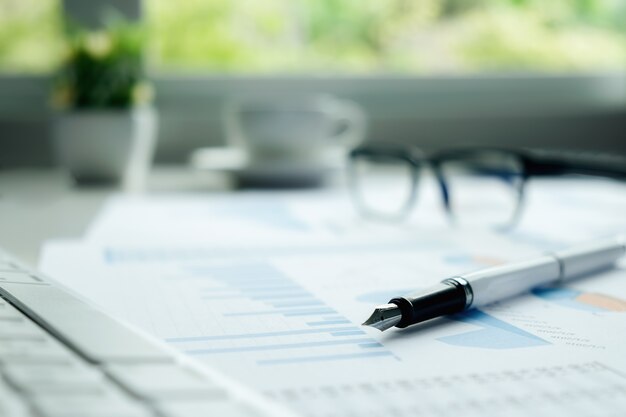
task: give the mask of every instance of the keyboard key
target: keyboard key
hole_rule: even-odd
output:
[[[23,272],[14,272],[0,271],[0,285],[4,283],[22,284],[26,284],[49,285],[42,280],[34,275]]]
[[[31,415],[26,404],[21,397],[0,378],[0,417],[26,417]]]
[[[71,363],[78,360],[75,354],[64,346],[52,339],[47,337],[42,337],[37,339],[14,339],[0,340],[0,364],[27,363]]]
[[[105,382],[104,376],[97,368],[88,366],[78,362],[66,363],[54,363],[38,364],[31,362],[19,364],[8,364],[3,370],[6,378],[15,386],[25,392],[32,394],[60,394],[81,393],[97,391]]]
[[[107,389],[94,392],[84,393],[77,393],[70,395],[41,395],[33,398],[33,402],[36,409],[43,417],[144,417],[153,416],[153,413],[143,404],[112,389]]]
[[[230,401],[191,401],[179,402],[166,402],[159,405],[159,411],[167,417],[205,417],[209,416],[224,417],[255,417],[263,415],[242,404]]]
[[[27,318],[23,316],[17,318],[1,321],[2,325],[0,327],[0,344],[5,340],[40,340],[43,338],[47,337],[47,333]]]
[[[0,328],[2,325],[2,320],[16,320],[16,318],[22,318],[23,314],[16,309],[5,300],[0,297]]]
[[[4,261],[0,260],[0,272],[5,272],[18,271],[20,268],[15,264],[9,261]]]
[[[224,398],[228,395],[224,389],[208,380],[205,376],[192,369],[174,364],[141,364],[137,365],[113,366],[106,368],[112,376],[130,390],[138,395],[151,400],[160,401],[165,399],[180,398]]]
[[[171,357],[156,345],[139,334],[66,292],[53,286],[23,285],[0,282],[2,288],[26,305],[39,316],[45,318],[46,322],[64,336],[95,362],[131,362],[135,361],[150,362],[172,362]]]

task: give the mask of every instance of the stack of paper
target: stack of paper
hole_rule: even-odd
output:
[[[522,224],[510,234],[456,230],[447,225],[442,210],[434,199],[422,201],[408,224],[376,224],[358,218],[343,190],[299,193],[250,193],[211,195],[179,195],[113,198],[82,241],[51,242],[44,250],[42,270],[115,314],[147,330],[175,347],[231,375],[308,416],[602,416],[623,416],[626,404],[626,270],[621,268],[562,287],[541,287],[526,295],[481,309],[402,330],[394,329],[384,333],[360,325],[376,304],[469,270],[532,256],[577,242],[626,231],[626,186],[596,181],[539,181],[531,188]]]

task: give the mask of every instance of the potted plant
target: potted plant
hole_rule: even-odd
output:
[[[127,188],[137,188],[143,185],[153,156],[156,138],[157,116],[151,104],[154,92],[146,79],[142,57],[146,38],[143,28],[138,24],[116,18],[109,20],[102,30],[91,30],[75,27],[69,28],[67,34],[67,55],[59,72],[54,88],[53,103],[60,111],[56,113],[54,136],[57,155],[61,166],[67,169],[78,183],[121,183]]]

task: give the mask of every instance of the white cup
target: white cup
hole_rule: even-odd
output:
[[[313,95],[301,97],[249,97],[231,101],[224,108],[224,124],[227,137],[225,149],[208,148],[196,152],[192,160],[196,166],[230,171],[248,182],[265,183],[269,184],[281,182],[301,183],[319,181],[326,173],[344,168],[347,150],[363,140],[366,126],[364,113],[356,104],[327,95]]]

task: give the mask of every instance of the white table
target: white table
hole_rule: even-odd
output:
[[[37,264],[41,247],[46,240],[54,238],[78,238],[82,236],[108,197],[122,190],[115,187],[77,187],[61,171],[24,169],[22,170],[0,171],[0,247],[34,266]],[[189,168],[161,166],[153,170],[146,187],[146,193],[198,192],[209,193],[217,191],[233,190],[234,183],[227,177],[221,174],[193,171]],[[626,191],[626,184],[597,182],[592,181],[583,187],[575,180],[546,180],[553,185],[560,184],[555,190],[559,193],[580,194],[580,198],[607,210],[607,214],[623,211],[623,204],[605,206],[602,196],[623,195]],[[542,180],[530,180],[528,199],[522,220],[524,225],[529,218],[543,218],[546,192],[536,195],[533,191]],[[602,222],[604,213],[579,223],[576,228],[583,232],[589,229],[592,236],[598,222]],[[340,178],[330,186],[336,186],[342,183]],[[577,211],[572,209],[570,215],[575,218]],[[614,232],[626,232],[620,229]]]
[[[77,187],[61,171],[24,169],[22,170],[0,171],[0,247],[33,266],[37,264],[40,248],[45,240],[53,238],[80,238],[108,196],[121,191],[115,187]],[[207,192],[232,189],[232,182],[222,175],[198,173],[181,167],[159,167],[152,173],[146,188],[147,192],[155,193],[173,191]]]

